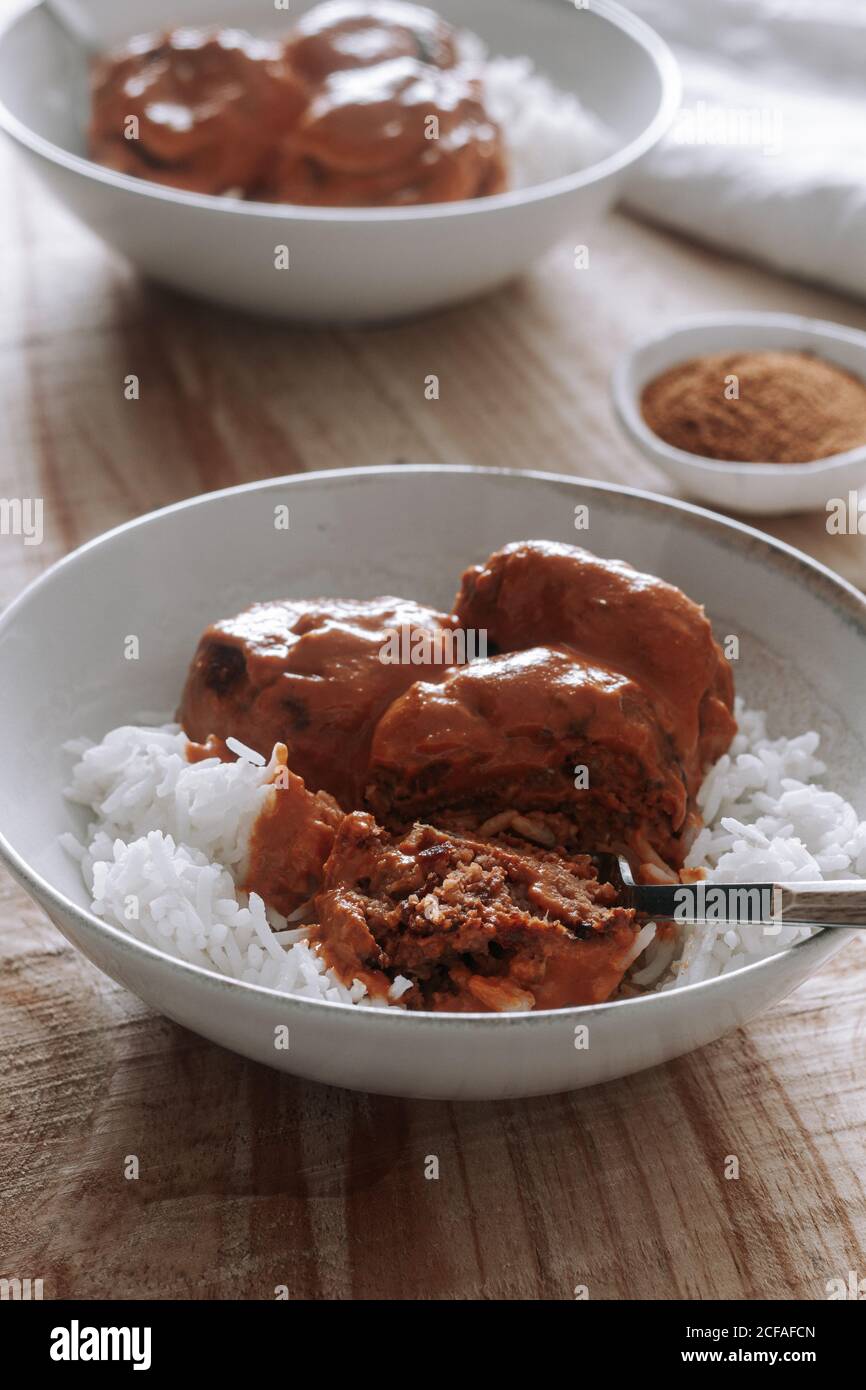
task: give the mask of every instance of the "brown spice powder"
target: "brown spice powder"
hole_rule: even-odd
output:
[[[643,391],[641,403],[643,417],[650,428],[669,445],[707,458],[747,462],[792,463],[813,461],[866,444],[866,382],[830,362],[805,353],[769,351],[709,355],[678,364],[650,382]]]

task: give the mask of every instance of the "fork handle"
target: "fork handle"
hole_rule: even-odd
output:
[[[862,926],[866,924],[866,881],[858,879],[829,881],[817,883],[774,883],[774,920],[791,923]]]

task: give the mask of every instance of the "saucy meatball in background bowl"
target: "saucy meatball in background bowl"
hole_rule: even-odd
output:
[[[866,867],[866,720],[857,694],[866,678],[866,602],[852,587],[785,545],[694,507],[611,486],[550,475],[420,466],[295,476],[208,495],[134,521],[82,547],[29,588],[0,618],[0,696],[7,753],[0,766],[0,855],[60,930],[99,967],[170,1018],[244,1055],[309,1078],[362,1090],[419,1097],[492,1098],[576,1089],[656,1064],[715,1039],[791,991],[847,941],[849,931],[804,931],[768,944],[734,931],[697,929],[685,943],[621,910],[584,853],[625,841],[651,873],[685,861],[731,882],[758,877],[757,864],[789,877],[862,876]],[[455,630],[449,614],[489,644],[439,663],[432,647],[401,647],[413,632],[437,642]],[[234,898],[241,844],[276,912]],[[294,916],[298,900],[318,888],[314,926]],[[570,778],[581,750],[592,771],[588,795]],[[269,805],[270,784],[278,785],[282,819],[243,808]],[[469,931],[490,924],[486,959]],[[270,762],[254,746],[285,736]],[[165,721],[179,709],[192,743]],[[156,895],[141,886],[155,865],[161,877]],[[385,662],[385,635],[398,643]]]
[[[610,0],[579,10],[567,0],[443,0],[430,12],[398,1],[330,6],[322,26],[306,2],[270,16],[241,0],[155,0],[77,0],[93,51],[69,36],[39,3],[23,10],[0,32],[0,122],[59,201],[149,276],[189,293],[257,313],[309,321],[376,322],[433,309],[485,292],[518,273],[561,237],[585,243],[589,229],[618,196],[628,169],[659,140],[675,114],[680,90],[675,60],[653,31]],[[371,12],[376,22],[357,37],[358,9]],[[547,112],[546,84],[552,84],[555,105]]]

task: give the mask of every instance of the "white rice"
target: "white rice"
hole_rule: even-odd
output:
[[[821,738],[813,730],[792,738],[769,738],[765,713],[746,709],[738,698],[735,709],[739,730],[729,750],[707,774],[697,799],[705,823],[685,864],[706,869],[709,882],[730,883],[848,879],[866,875],[866,825],[844,798],[820,785],[827,766],[816,756]],[[670,988],[722,975],[781,951],[813,934],[811,928],[790,926],[768,932],[763,926],[731,923],[704,923],[689,929],[680,943],[653,943],[642,967],[630,977],[638,985]],[[652,971],[666,952],[670,957],[654,980]]]
[[[502,129],[509,154],[511,187],[522,189],[572,174],[597,162],[612,152],[616,144],[614,134],[571,93],[560,90],[549,79],[537,72],[529,57],[488,57],[486,47],[476,35],[460,34],[460,58],[480,68],[485,104],[490,115]]]
[[[68,747],[77,758],[67,795],[93,814],[84,845],[70,834],[61,838],[65,848],[78,859],[95,914],[165,952],[234,978],[303,997],[374,1007],[397,1003],[412,982],[398,976],[385,999],[372,999],[360,980],[347,989],[309,943],[307,927],[289,922],[255,895],[241,892],[251,825],[269,798],[278,763],[233,742],[238,762],[186,761],[186,739],[177,725],[116,728],[98,744],[81,741]],[[686,864],[704,868],[711,882],[813,880],[866,876],[866,825],[847,801],[819,784],[826,767],[817,757],[819,734],[811,731],[794,738],[768,738],[764,713],[746,710],[737,701],[739,731],[730,749],[707,774],[698,798],[705,823]],[[809,927],[786,927],[770,935],[761,926],[709,923],[683,929],[679,938],[658,939],[649,923],[638,936],[630,983],[641,989],[668,989],[726,973],[792,945],[810,934]]]
[[[530,58],[495,58],[486,65],[483,81],[486,107],[503,132],[509,157],[510,184],[513,188],[524,189],[572,174],[605,158],[615,147],[614,135],[571,94],[560,91],[545,77],[535,72]]]
[[[191,764],[186,757],[187,740],[177,724],[149,728],[128,726],[113,730],[98,744],[83,742],[68,746],[79,757],[66,795],[95,814],[83,846],[71,835],[62,837],[63,846],[78,859],[95,914],[167,953],[235,978],[304,997],[387,1008],[387,1001],[370,998],[362,981],[347,988],[308,943],[308,929],[291,925],[256,894],[246,895],[235,886],[243,877],[251,827],[268,798],[278,764],[234,742],[240,760],[225,764],[215,757]],[[397,980],[390,991],[396,999],[410,984]]]

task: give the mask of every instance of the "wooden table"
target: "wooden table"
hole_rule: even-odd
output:
[[[295,1297],[565,1298],[585,1284],[592,1298],[824,1297],[826,1279],[865,1270],[866,950],[856,943],[790,998],[746,1029],[677,1062],[589,1092],[503,1104],[412,1103],[335,1091],[287,1078],[237,1058],[159,1017],[77,954],[5,875],[0,882],[0,1275],[44,1277],[46,1296],[269,1298],[280,1283]],[[0,599],[7,600],[63,553],[119,521],[201,491],[290,471],[416,460],[541,467],[668,491],[667,481],[629,447],[613,420],[606,382],[615,357],[636,336],[682,312],[759,307],[817,314],[866,328],[866,308],[725,259],[618,216],[593,235],[590,271],[576,272],[564,247],[526,279],[485,301],[420,323],[372,332],[320,332],[266,325],[193,303],[146,284],[25,181],[8,148],[0,151],[0,417],[3,421],[0,496],[44,496],[47,532],[41,548],[0,537]],[[767,527],[866,586],[866,549],[861,538],[828,538],[821,516],[789,518]],[[123,1160],[134,1153],[142,1162],[139,1182],[124,1181]],[[441,400],[425,401],[424,378],[440,375]],[[126,374],[140,376],[141,399],[124,400]],[[424,1180],[425,1157],[439,1157],[440,1181]],[[726,1156],[739,1157],[740,1180],[725,1180]]]

